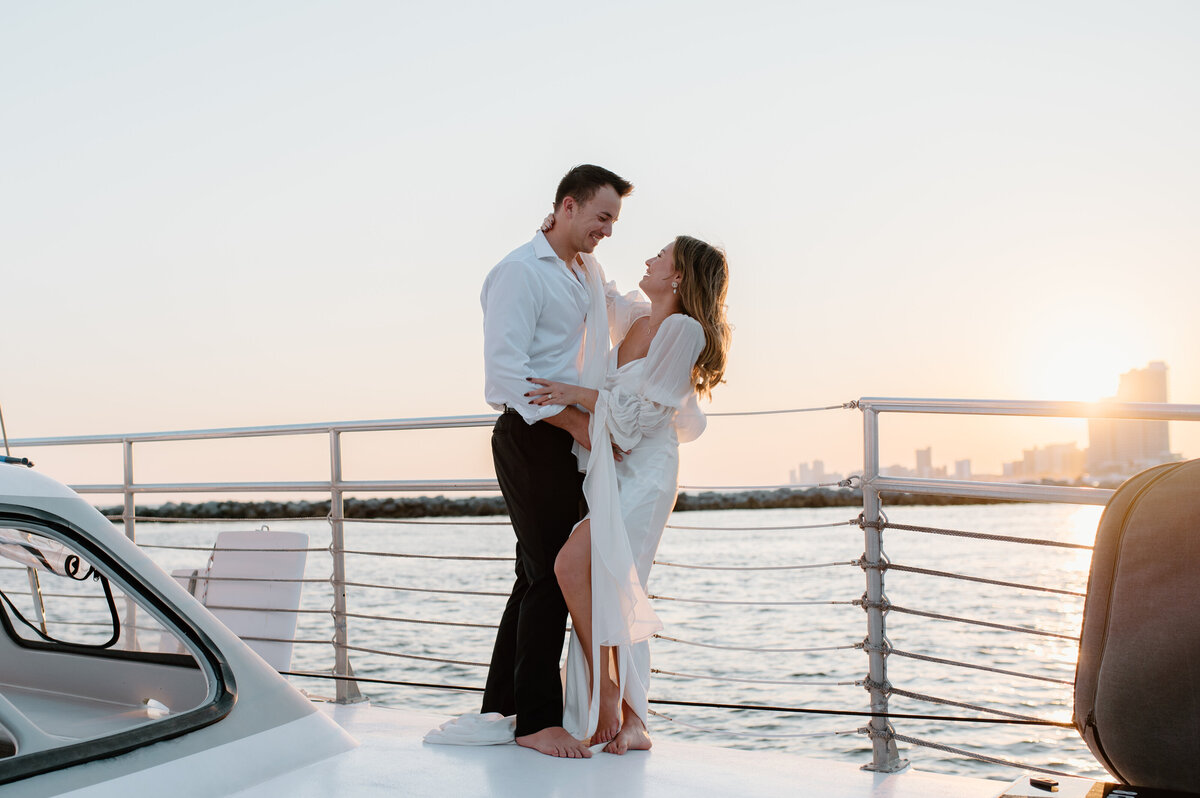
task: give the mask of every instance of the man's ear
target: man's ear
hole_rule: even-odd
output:
[[[574,197],[568,195],[563,199],[561,208],[570,219],[578,209],[578,205]]]

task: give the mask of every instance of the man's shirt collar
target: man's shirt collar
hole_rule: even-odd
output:
[[[553,259],[562,262],[542,231],[538,230],[535,234],[532,243],[535,256],[540,260]]]
[[[567,272],[581,284],[585,284],[585,278],[579,263],[568,264],[561,260],[546,237],[543,231],[539,230],[535,234],[532,243],[535,256],[538,260],[556,262],[566,267]]]

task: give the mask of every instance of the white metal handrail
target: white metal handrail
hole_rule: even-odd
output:
[[[76,492],[90,494],[116,494],[132,488],[135,493],[158,494],[232,492],[240,493],[253,492],[286,493],[327,493],[331,490],[374,492],[454,491],[483,492],[500,490],[495,480],[483,479],[457,479],[450,480],[337,480],[284,482],[270,481],[179,483],[86,484],[71,486]]]
[[[132,433],[97,435],[45,437],[14,439],[9,442],[14,447],[107,444],[130,442],[154,442],[284,436],[311,434],[326,434],[332,431],[343,432],[357,432],[484,427],[495,423],[496,413],[479,415],[434,417],[411,419],[368,420],[239,427],[145,433]]]
[[[1053,401],[887,398],[871,397],[858,400],[859,409],[877,412],[930,413],[941,414],[1089,418],[1140,420],[1200,420],[1200,405],[1194,404],[1108,402],[1073,402]]]
[[[1105,505],[1113,492],[1109,489],[1068,486],[1009,483],[922,478],[904,478],[876,475],[873,481],[875,488],[882,492],[948,496],[1094,505]]]

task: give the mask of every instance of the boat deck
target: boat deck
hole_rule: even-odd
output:
[[[323,704],[321,710],[361,742],[358,748],[329,760],[317,762],[241,792],[238,796],[287,795],[297,798],[354,795],[455,796],[459,798],[558,796],[573,798],[640,796],[695,798],[699,796],[755,796],[808,795],[824,798],[996,798],[1004,794],[1023,794],[1000,782],[908,770],[897,774],[877,774],[861,770],[859,764],[807,758],[784,752],[738,750],[659,740],[650,752],[630,752],[621,757],[600,753],[587,760],[564,760],[545,756],[514,745],[467,747],[423,744],[422,736],[447,718],[367,705]],[[1068,788],[1058,795],[1084,795]]]

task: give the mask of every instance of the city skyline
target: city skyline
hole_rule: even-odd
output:
[[[1047,479],[1070,480],[1086,480],[1095,483],[1121,480],[1154,465],[1183,459],[1183,454],[1171,451],[1168,422],[1100,419],[1088,419],[1087,423],[1088,445],[1082,449],[1073,441],[1036,444],[1023,450],[1021,459],[1002,462],[1000,474],[975,473],[971,458],[955,459],[951,465],[934,465],[932,446],[915,449],[913,468],[895,462],[880,468],[884,476],[1012,481]],[[1169,401],[1167,363],[1156,360],[1141,368],[1133,368],[1119,375],[1116,393],[1101,401],[1165,403]],[[814,460],[811,466],[803,464],[789,472],[790,484],[832,482],[842,478],[841,473],[826,473],[824,461]]]

